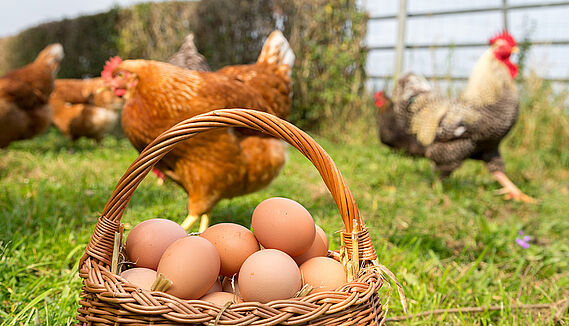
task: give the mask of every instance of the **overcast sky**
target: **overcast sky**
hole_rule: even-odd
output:
[[[114,5],[125,6],[144,1],[142,0],[91,0],[87,1],[81,0],[0,0],[0,11],[2,18],[0,21],[0,37],[14,35],[23,30],[41,23],[66,18],[72,18],[86,14],[93,14],[105,11],[111,9]]]

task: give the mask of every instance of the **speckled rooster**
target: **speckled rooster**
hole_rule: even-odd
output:
[[[528,202],[536,201],[522,192],[509,180],[504,171],[504,163],[499,150],[500,143],[514,125],[518,115],[519,95],[514,79],[518,72],[518,67],[510,61],[510,55],[518,50],[514,38],[505,31],[489,40],[490,47],[480,58],[474,67],[465,90],[459,99],[445,98],[434,92],[424,78],[410,73],[399,79],[393,94],[393,106],[385,105],[389,100],[381,93],[376,93],[376,104],[378,104],[380,125],[380,138],[383,143],[413,155],[425,156],[435,162],[435,168],[442,178],[447,177],[468,158],[485,161],[487,167],[494,177],[503,187],[500,193],[505,194],[506,198]],[[382,126],[391,130],[381,131]]]
[[[295,57],[285,37],[277,30],[268,37],[256,63],[248,65],[227,66],[215,72],[190,70],[166,63],[148,60],[122,60],[116,56],[107,62],[102,77],[117,96],[126,98],[121,121],[124,133],[137,150],[141,151],[160,134],[182,120],[219,108],[246,107],[264,111],[286,119],[290,111],[291,101],[291,71]],[[156,165],[158,169],[185,189],[188,195],[188,216],[181,225],[187,230],[200,218],[200,232],[208,227],[210,210],[222,199],[235,197],[256,191],[266,186],[278,175],[286,160],[286,148],[281,140],[250,131],[234,128],[215,130],[200,134],[188,141],[180,143]]]

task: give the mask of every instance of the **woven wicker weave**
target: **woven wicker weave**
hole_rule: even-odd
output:
[[[384,277],[377,263],[377,257],[368,232],[351,193],[331,158],[312,138],[291,124],[272,115],[257,111],[242,109],[224,109],[203,114],[181,122],[157,137],[139,156],[131,165],[120,180],[104,209],[80,264],[80,276],[83,282],[78,319],[80,325],[171,325],[190,324],[225,325],[381,325],[384,319],[385,310],[380,302],[378,291],[384,283]],[[323,292],[292,299],[272,301],[266,304],[247,302],[221,307],[202,300],[183,300],[162,292],[150,292],[136,287],[110,271],[115,234],[120,228],[120,220],[136,188],[156,163],[178,143],[208,130],[224,127],[244,127],[260,131],[285,140],[307,157],[318,170],[339,209],[345,228],[341,235],[342,245],[340,250],[331,255],[347,267],[349,282],[335,291]]]

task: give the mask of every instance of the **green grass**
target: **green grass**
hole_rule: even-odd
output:
[[[333,158],[345,177],[365,218],[381,262],[397,275],[404,287],[411,314],[429,310],[473,306],[504,305],[502,310],[471,314],[449,314],[413,319],[407,323],[414,325],[440,323],[493,325],[554,324],[568,321],[567,312],[554,319],[550,310],[530,311],[513,309],[516,304],[555,303],[569,296],[569,147],[538,150],[534,153],[517,148],[510,139],[504,151],[508,175],[525,192],[540,200],[537,205],[506,201],[492,193],[499,187],[480,162],[468,162],[438,188],[431,188],[435,178],[431,165],[427,160],[404,157],[378,144],[373,129],[369,129],[366,137],[346,143],[337,143],[321,138],[316,139]],[[137,154],[126,139],[107,138],[100,147],[85,139],[73,145],[52,129],[48,134],[31,140],[13,143],[8,149],[0,151],[0,317],[3,325],[69,325],[74,323],[81,284],[77,268],[98,216],[118,180]],[[340,246],[336,231],[342,230],[341,220],[330,196],[312,165],[291,147],[287,164],[279,177],[265,190],[243,197],[223,201],[213,210],[212,222],[232,221],[248,225],[252,211],[259,202],[271,196],[286,196],[302,203],[333,240],[332,248]],[[181,222],[186,214],[186,194],[171,181],[160,187],[152,175],[139,186],[122,221],[131,226],[147,218],[162,217]],[[523,249],[514,242],[520,229],[533,238],[530,249]],[[390,302],[389,316],[403,315],[401,306],[395,293]],[[385,286],[381,291],[385,298],[388,294]]]

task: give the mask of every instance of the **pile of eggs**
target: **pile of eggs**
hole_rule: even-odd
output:
[[[307,283],[312,289],[312,293],[334,290],[346,283],[346,274],[341,263],[328,257],[328,240],[324,231],[315,224],[309,212],[300,204],[290,199],[275,197],[261,202],[255,209],[252,216],[251,230],[234,223],[222,223],[211,226],[198,236],[189,236],[182,227],[172,221],[164,219],[151,219],[136,225],[130,232],[126,241],[126,254],[135,267],[120,273],[124,279],[143,289],[150,290],[159,273],[171,282],[171,286],[164,291],[182,299],[199,299],[222,305],[228,302],[251,301],[265,303],[275,300],[293,298]]]

